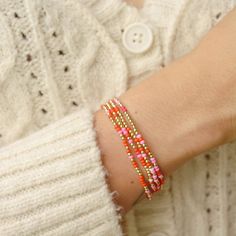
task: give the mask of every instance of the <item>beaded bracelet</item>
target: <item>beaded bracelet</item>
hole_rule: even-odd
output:
[[[159,191],[164,183],[164,176],[162,172],[157,163],[156,159],[151,152],[143,138],[141,134],[137,129],[134,124],[126,108],[117,98],[113,98],[105,104],[100,107],[105,110],[115,129],[119,135],[126,150],[128,157],[130,160],[139,177],[140,184],[143,186],[146,197],[150,200],[152,199],[152,193]],[[145,171],[145,174],[143,174],[140,167],[141,165]],[[148,176],[146,181],[145,175]]]

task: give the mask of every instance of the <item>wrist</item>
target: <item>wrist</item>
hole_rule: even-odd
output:
[[[224,138],[224,134],[219,116],[211,106],[214,102],[211,97],[206,97],[201,84],[203,79],[191,55],[176,62],[131,89],[118,98],[127,107],[132,119],[146,141],[152,152],[157,158],[158,163],[165,176],[170,174],[188,160],[204,151],[221,144]],[[109,174],[108,179],[109,184],[112,191],[116,190],[119,193],[117,198],[119,205],[123,206],[126,212],[143,192],[143,190],[138,181],[137,175],[129,161],[119,136],[116,133],[112,124],[104,112],[99,110],[95,116],[97,134],[103,163]]]
[[[98,142],[101,152],[101,159],[104,166],[107,172],[107,182],[109,187],[111,191],[116,191],[118,194],[118,196],[114,197],[113,200],[124,208],[121,210],[121,214],[125,214],[131,207],[137,199],[143,192],[143,189],[138,180],[137,175],[127,156],[126,150],[125,149],[111,122],[103,110],[98,110],[95,114],[95,127],[97,132]]]

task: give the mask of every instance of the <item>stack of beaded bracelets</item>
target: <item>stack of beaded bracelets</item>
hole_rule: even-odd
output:
[[[146,197],[150,200],[152,199],[152,193],[159,191],[164,183],[164,176],[160,168],[157,163],[156,159],[147,146],[146,142],[141,134],[137,129],[134,124],[126,108],[117,98],[113,98],[106,103],[101,106],[102,110],[103,108],[113,124],[115,129],[119,135],[126,150],[128,157],[130,160],[139,177],[140,184],[143,186]],[[145,171],[146,175],[142,173],[140,166],[140,162]]]

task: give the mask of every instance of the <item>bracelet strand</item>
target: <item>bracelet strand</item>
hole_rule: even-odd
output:
[[[122,128],[119,121],[116,122],[114,117],[115,115],[114,109],[113,111],[112,111],[108,103],[104,105],[102,105],[102,107],[106,112],[113,125],[120,137],[124,146],[125,146],[126,152],[136,172],[139,176],[139,180],[141,185],[143,186],[145,194],[148,199],[151,199],[151,193],[145,180],[145,178],[140,169],[137,162],[135,160],[130,149],[129,148],[127,140],[126,142],[125,134],[126,132]]]
[[[148,176],[148,180],[153,191],[157,191],[158,186],[157,187],[154,183],[155,181],[153,177],[153,173],[151,173],[150,168],[152,165],[150,161],[147,157],[147,155],[141,147],[139,143],[134,141],[136,137],[134,131],[135,130],[130,129],[126,123],[119,109],[118,109],[117,113],[119,116],[126,130],[123,131],[126,131],[127,129],[127,137],[128,141],[132,147],[135,153],[136,157],[141,163],[144,168],[145,169]],[[116,108],[115,103],[114,105],[113,100],[108,101],[111,103],[114,108]],[[158,180],[158,178],[156,184],[159,185],[160,184]]]
[[[154,157],[143,138],[140,132],[139,133],[133,122],[129,114],[128,113],[127,108],[123,105],[121,103],[117,98],[114,98],[114,101],[120,106],[131,125],[135,133],[137,139],[136,141],[140,143],[143,147],[145,151],[145,153],[149,155],[154,166],[154,169],[153,167],[152,172],[156,172],[159,179],[162,185],[163,183],[164,185],[164,176],[159,166],[158,166],[156,158]]]
[[[152,199],[152,193],[159,191],[164,183],[165,178],[160,168],[157,163],[156,157],[152,154],[140,132],[138,131],[125,106],[115,97],[100,107],[106,112],[106,113],[120,137],[125,148],[129,159],[139,177],[140,184],[143,186],[146,197],[150,200]],[[140,167],[140,162],[145,172],[148,180],[146,180],[145,176]]]

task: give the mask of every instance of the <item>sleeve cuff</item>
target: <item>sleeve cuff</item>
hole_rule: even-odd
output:
[[[96,143],[96,136],[93,127],[93,115],[86,109],[81,109],[46,127],[37,132],[4,147],[0,149],[0,234],[3,235],[75,235],[122,235],[121,228],[119,222],[121,216],[117,213],[115,205],[112,200],[112,193],[110,193],[105,179],[105,170],[101,162],[99,150]]]

